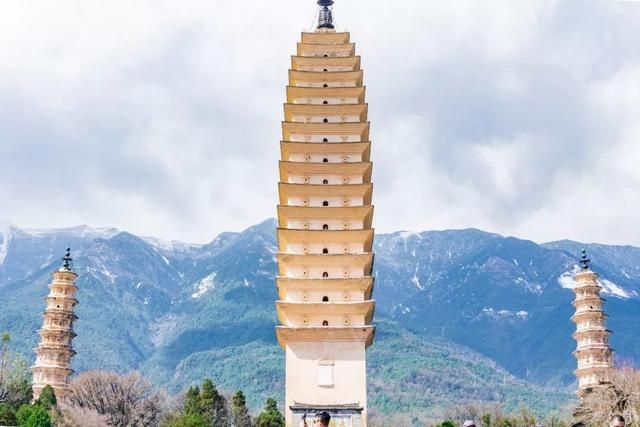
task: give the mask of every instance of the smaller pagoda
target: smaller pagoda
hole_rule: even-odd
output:
[[[73,270],[70,248],[67,248],[66,254],[62,259],[63,263],[61,267],[53,272],[53,280],[49,286],[49,293],[45,300],[46,306],[43,325],[39,332],[41,338],[38,347],[34,350],[37,356],[35,363],[32,367],[33,379],[33,398],[37,399],[46,385],[50,385],[53,389],[58,400],[63,400],[69,393],[69,378],[73,371],[71,367],[71,360],[75,353],[72,348],[72,340],[76,335],[73,330],[73,322],[78,318],[74,313],[74,308],[78,301],[74,298],[77,290],[75,283],[77,275]]]
[[[574,276],[576,284],[574,290],[576,297],[573,303],[576,311],[571,319],[576,325],[577,329],[573,336],[577,343],[577,347],[573,354],[577,360],[577,367],[575,374],[578,380],[578,395],[582,397],[591,390],[595,388],[609,385],[612,366],[612,350],[609,345],[609,338],[611,331],[606,328],[605,323],[607,316],[602,308],[605,300],[600,297],[601,287],[598,282],[598,274],[590,270],[590,262],[585,251],[583,249],[580,263],[582,268]]]

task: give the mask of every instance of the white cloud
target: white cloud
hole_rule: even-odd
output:
[[[315,5],[312,0],[184,2],[65,0],[57,2],[4,2],[0,8],[0,200],[0,217],[24,227],[51,227],[84,223],[113,226],[140,234],[202,242],[225,230],[243,228],[275,214],[278,146],[288,63],[301,29],[310,25]],[[338,23],[349,29],[363,59],[372,127],[377,230],[475,227],[540,240],[565,238],[640,244],[633,213],[640,209],[638,151],[640,104],[640,7],[624,2],[562,1],[427,2],[420,0],[400,2],[339,0],[335,6]]]

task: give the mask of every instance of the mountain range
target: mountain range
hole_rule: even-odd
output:
[[[503,402],[509,409],[525,404],[543,413],[560,408],[572,399],[575,386],[572,331],[573,274],[581,248],[586,248],[593,261],[592,268],[600,274],[617,359],[640,361],[640,347],[636,332],[640,319],[640,248],[561,241],[541,244],[473,229],[414,233],[400,232],[375,236],[376,341],[368,353],[370,407],[383,414],[411,414],[442,409],[465,400]],[[174,393],[209,376],[228,393],[243,388],[254,410],[270,395],[283,400],[284,356],[275,339],[276,261],[275,220],[269,220],[240,232],[224,232],[204,246],[137,236],[117,229],[82,227],[34,231],[0,224],[0,331],[10,331],[14,348],[32,362],[48,283],[68,244],[72,247],[74,266],[79,275],[74,368],[79,372],[96,368],[124,372],[136,369]]]

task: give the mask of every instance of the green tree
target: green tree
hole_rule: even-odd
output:
[[[277,402],[272,398],[267,399],[265,407],[262,413],[260,413],[256,420],[256,427],[285,427],[285,420],[283,416],[280,412],[277,407]]]
[[[30,402],[32,398],[31,381],[31,373],[26,362],[22,356],[13,353],[10,348],[11,339],[10,334],[5,332],[0,337],[0,403],[6,403],[15,408],[19,407]]]
[[[454,422],[450,420],[447,420],[437,426],[438,427],[457,427],[455,423]]]
[[[12,408],[6,404],[0,404],[0,425],[12,426],[17,424],[17,420],[16,415]]]
[[[41,406],[36,404],[32,405],[26,404],[20,407],[16,414],[17,424],[21,427],[52,427],[51,419],[47,410]]]
[[[49,410],[57,405],[57,400],[53,389],[50,385],[46,385],[42,390],[40,395],[36,403],[40,405],[46,409]]]
[[[250,417],[248,409],[246,405],[246,398],[241,390],[236,392],[232,399],[232,413],[233,423],[234,427],[252,427],[251,417]]]
[[[204,411],[203,410],[201,401],[200,390],[198,386],[193,386],[188,389],[185,395],[184,407],[183,411],[185,415],[203,415]]]
[[[230,423],[230,418],[226,399],[218,391],[214,384],[210,379],[205,379],[202,385],[200,397],[201,406],[207,420],[212,425],[219,427],[227,427]]]
[[[200,414],[192,414],[190,415],[183,415],[176,418],[171,419],[164,425],[167,427],[209,427],[210,425],[205,419],[204,415]]]

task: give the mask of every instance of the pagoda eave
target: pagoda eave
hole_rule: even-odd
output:
[[[304,327],[294,328],[283,326],[276,326],[276,333],[279,344],[284,348],[289,342],[363,342],[366,348],[372,344],[375,333],[375,326],[371,325],[366,326],[342,327]]]
[[[363,103],[365,98],[366,88],[365,86],[350,87],[331,87],[327,88],[313,87],[309,87],[287,86],[286,91],[286,97],[287,103],[302,104],[309,102],[296,102],[296,100],[307,99],[343,99],[350,98],[356,101],[351,104]]]
[[[576,348],[572,353],[576,358],[580,358],[581,356],[588,355],[607,355],[612,353],[612,349],[607,345],[589,345],[588,347]]]
[[[366,122],[368,111],[368,103],[354,104],[309,104],[284,103],[284,122],[306,123],[310,122],[305,118],[324,117],[354,117],[358,118],[360,122]],[[306,119],[298,120],[293,120],[297,117],[303,117]]]
[[[284,276],[291,267],[316,267],[320,266],[333,267],[340,267],[344,266],[361,268],[365,276],[370,276],[374,258],[373,253],[352,254],[354,253],[342,254],[293,254],[280,252],[277,256],[279,268],[279,275]]]
[[[344,44],[350,42],[350,32],[340,32],[336,31],[326,32],[302,32],[301,37],[302,43],[309,44]]]
[[[317,155],[328,156],[335,155],[339,156],[352,155],[359,156],[362,161],[369,161],[371,146],[370,142],[346,142],[327,144],[322,144],[311,142],[299,142],[281,141],[281,154],[284,161],[291,161],[291,155],[308,156]]]
[[[321,162],[317,163],[309,163],[279,161],[280,178],[281,182],[290,182],[291,177],[330,176],[359,177],[365,183],[370,182],[372,173],[372,162],[330,163]],[[331,184],[334,185],[346,185],[344,184]]]
[[[297,42],[297,56],[306,57],[320,57],[324,58],[333,57],[346,57],[355,55],[355,43],[307,43],[303,42]]]
[[[320,314],[343,315],[363,315],[365,320],[365,324],[370,324],[372,320],[375,307],[375,300],[351,302],[292,302],[277,300],[276,305],[278,316],[282,324],[287,324],[288,314]]]
[[[295,278],[280,276],[276,276],[276,282],[280,299],[284,301],[289,291],[315,291],[319,289],[330,291],[354,291],[363,292],[364,300],[370,300],[371,298],[375,280],[371,276],[359,278],[321,278],[317,279]]]
[[[288,243],[325,243],[329,242],[352,243],[362,243],[364,248],[363,252],[371,252],[374,235],[374,229],[358,230],[296,230],[277,228],[277,239],[279,244],[280,252],[287,252],[286,247]]]
[[[335,197],[347,199],[351,197],[358,197],[363,199],[363,204],[367,205],[371,204],[373,185],[372,183],[360,184],[338,185],[328,186],[330,185],[300,184],[294,184],[278,182],[280,202],[281,205],[288,205],[288,197],[295,197],[305,198],[316,197]]]
[[[314,136],[324,136],[328,137],[332,136],[347,137],[357,137],[359,141],[346,140],[342,142],[368,142],[369,138],[370,122],[331,122],[327,123],[311,122],[281,122],[283,136],[283,140],[288,141],[292,141],[293,135],[304,135],[305,138],[311,138]],[[306,142],[302,140],[298,142]]]
[[[288,224],[293,220],[303,221],[333,219],[337,219],[343,221],[356,220],[360,220],[364,223],[362,229],[366,229],[371,228],[373,217],[374,205],[339,207],[309,207],[287,206],[278,205],[278,219],[280,224]],[[288,226],[289,229],[295,229],[295,227]]]
[[[342,57],[330,57],[326,58],[322,57],[307,57],[292,55],[291,58],[291,66],[294,71],[321,71],[330,68],[334,71],[356,71],[360,70],[361,62],[360,56]],[[338,70],[333,69],[338,68]]]

